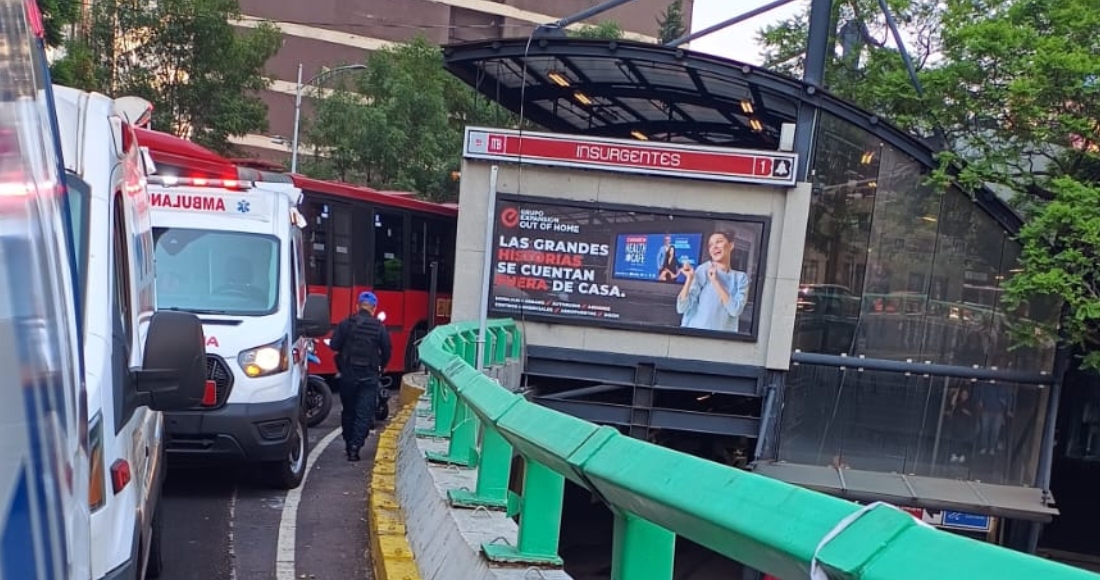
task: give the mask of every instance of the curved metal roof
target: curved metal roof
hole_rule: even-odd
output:
[[[800,107],[807,106],[824,111],[866,131],[930,169],[937,166],[934,146],[904,131],[884,119],[822,89],[760,67],[702,53],[634,41],[525,37],[452,44],[444,47],[445,66],[448,71],[505,108],[554,132],[758,149],[776,150],[782,123],[796,123]],[[992,192],[983,190],[975,201],[1011,232],[1020,227],[1020,218]]]

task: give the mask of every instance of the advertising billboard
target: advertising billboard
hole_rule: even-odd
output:
[[[739,340],[756,340],[758,328],[758,312],[770,222],[766,216],[746,216],[607,205],[500,194],[496,203],[492,268],[493,276],[489,307],[492,314],[535,320],[657,332],[718,337]]]

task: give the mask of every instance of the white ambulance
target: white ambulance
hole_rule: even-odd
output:
[[[167,414],[168,451],[173,462],[243,461],[263,466],[267,482],[279,489],[295,489],[304,477],[308,449],[307,427],[304,415],[308,339],[325,335],[330,329],[328,297],[307,294],[302,231],[305,221],[296,208],[302,193],[290,183],[255,183],[236,180],[216,180],[162,175],[149,177],[154,233],[158,309],[198,314],[205,328],[208,377],[216,389],[197,409]]]
[[[149,245],[150,230],[135,229],[131,220],[112,221],[110,185],[126,195],[113,197],[117,215],[130,216],[132,208],[146,204],[144,189],[127,188],[121,167],[132,167],[134,148],[118,147],[126,130],[110,100],[100,95],[90,98],[86,108],[74,110],[72,99],[54,98],[45,59],[44,28],[35,2],[19,0],[0,0],[0,23],[5,41],[0,56],[3,93],[0,97],[0,369],[0,395],[6,403],[0,407],[0,576],[41,580],[84,580],[107,577],[135,578],[144,573],[154,539],[149,529],[158,489],[144,476],[160,473],[147,457],[149,438],[142,436],[140,415],[151,415],[150,410],[189,407],[204,387],[201,324],[191,315],[112,307],[112,295],[125,305],[134,305],[143,279],[132,254],[114,252],[135,240]],[[90,163],[103,163],[111,179],[92,188],[61,162],[84,150],[85,140],[98,137]],[[105,465],[111,465],[111,492],[107,486]],[[111,332],[120,328],[131,330],[124,338]]]
[[[74,240],[82,329],[90,470],[89,494],[93,577],[113,580],[156,577],[161,571],[159,499],[166,470],[163,442],[164,411],[190,408],[199,403],[207,390],[204,339],[198,317],[180,312],[155,312],[153,243],[148,195],[145,186],[145,164],[131,126],[144,122],[152,106],[138,98],[115,99],[55,85],[54,92]]]
[[[54,138],[53,113],[44,79],[34,65],[42,62],[41,19],[33,2],[0,0],[0,23],[4,29],[5,49],[0,55],[0,73],[4,80],[4,95],[0,100],[0,370],[0,478],[0,534],[0,573],[7,577],[53,580],[89,580],[91,551],[88,504],[88,452],[77,325],[77,301],[70,299],[77,283],[68,256],[69,240],[61,187],[60,149]]]

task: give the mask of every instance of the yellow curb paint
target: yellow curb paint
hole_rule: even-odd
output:
[[[383,464],[374,466],[374,476],[392,476],[396,474],[396,470],[394,466],[390,464]]]
[[[380,435],[371,475],[367,483],[370,497],[368,504],[368,518],[370,529],[370,545],[366,548],[370,555],[375,580],[422,580],[412,550],[408,543],[403,511],[396,495],[396,463],[399,453],[399,434],[414,413],[413,408],[424,390],[403,379],[399,397],[400,409]]]
[[[411,409],[425,392],[425,389],[412,384],[407,381],[403,381],[399,393],[399,403],[402,409]]]

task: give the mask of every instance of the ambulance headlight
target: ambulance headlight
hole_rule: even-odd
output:
[[[240,352],[238,356],[238,363],[246,375],[253,378],[274,374],[287,371],[289,367],[288,341],[285,337],[279,341]]]

